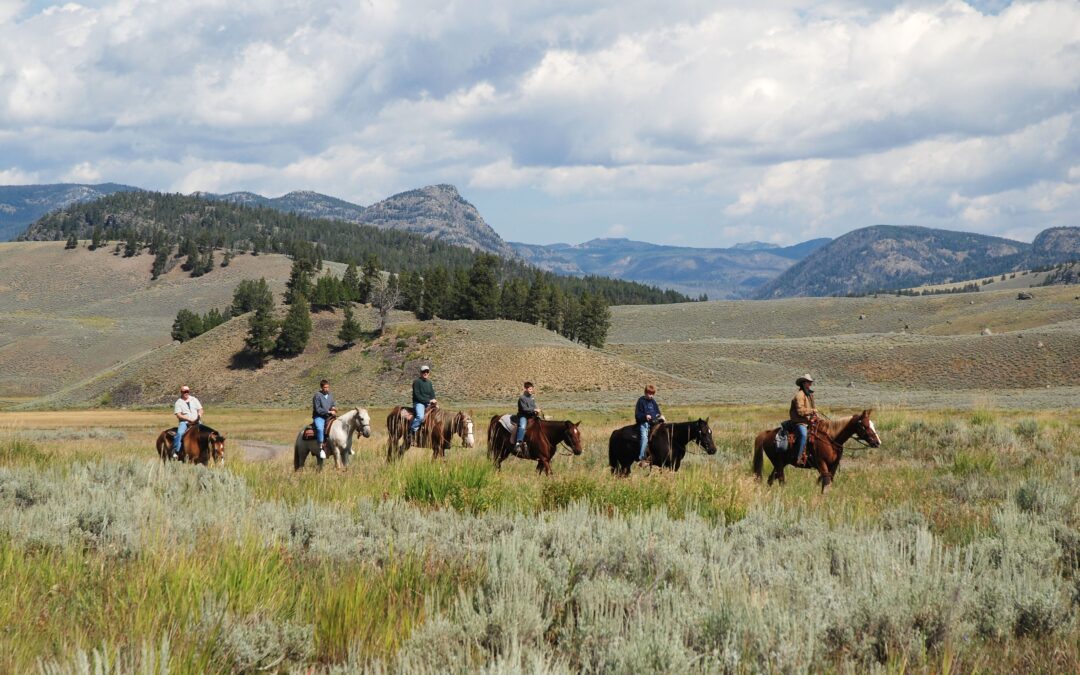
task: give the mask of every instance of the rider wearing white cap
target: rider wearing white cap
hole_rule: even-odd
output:
[[[810,374],[806,374],[796,379],[796,384],[799,388],[792,399],[789,412],[791,421],[797,423],[798,437],[797,465],[804,465],[808,430],[808,425],[814,421],[818,414],[815,408],[812,385],[814,381]]]
[[[174,404],[174,414],[178,421],[177,431],[173,441],[172,451],[174,459],[178,458],[181,447],[182,438],[191,424],[199,424],[203,410],[200,401],[190,393],[190,389],[187,385],[183,385],[180,390],[180,396]]]

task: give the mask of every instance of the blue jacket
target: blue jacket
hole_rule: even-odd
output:
[[[659,406],[655,399],[650,399],[645,396],[643,396],[638,399],[635,409],[635,419],[638,425],[648,422],[653,423],[661,414]],[[651,415],[652,420],[646,420],[646,415]]]

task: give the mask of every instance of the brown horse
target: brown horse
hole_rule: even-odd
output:
[[[178,461],[208,465],[212,456],[216,464],[225,465],[225,437],[212,428],[197,424],[191,424],[181,440],[181,450]],[[172,427],[161,432],[156,441],[157,452],[164,463],[172,458],[172,444],[178,427]]]
[[[451,417],[436,405],[429,408],[418,432],[416,442],[417,446],[431,448],[433,452],[432,459],[445,458],[445,450],[450,447],[454,435],[460,436],[464,447],[470,448],[474,446],[473,425],[471,417],[464,412],[459,412]],[[414,414],[409,408],[398,406],[391,410],[387,417],[388,444],[387,449],[387,461],[391,462],[401,458],[411,446],[408,436],[409,428]]]
[[[583,453],[579,428],[580,422],[538,420],[530,420],[526,428],[525,442],[528,459],[535,459],[537,463],[536,472],[551,475],[550,463],[560,443],[568,445],[575,456]],[[511,435],[499,421],[501,416],[496,415],[490,419],[488,433],[488,456],[494,462],[497,469],[501,469],[502,462],[510,455],[514,444]]]
[[[881,442],[871,418],[871,410],[867,409],[860,414],[833,420],[821,419],[807,436],[807,465],[799,468],[818,468],[822,493],[831,485],[842,457],[844,443],[853,437],[874,448],[880,447]],[[758,480],[762,478],[763,454],[767,454],[774,468],[768,479],[768,486],[776,480],[784,484],[784,467],[789,464],[796,466],[797,441],[792,438],[786,451],[776,448],[776,436],[779,429],[771,429],[759,433],[754,442],[753,471]]]

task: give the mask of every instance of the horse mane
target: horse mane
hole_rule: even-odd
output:
[[[844,430],[859,415],[853,415],[836,419],[835,420],[831,419],[824,420],[825,424],[825,427],[830,438],[836,438],[840,432]]]

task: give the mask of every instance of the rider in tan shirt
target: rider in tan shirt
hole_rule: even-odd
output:
[[[799,388],[791,402],[789,414],[792,421],[797,423],[798,439],[798,448],[796,464],[801,466],[805,464],[805,456],[808,426],[817,416],[812,387],[813,379],[808,373],[796,380],[796,384]]]

